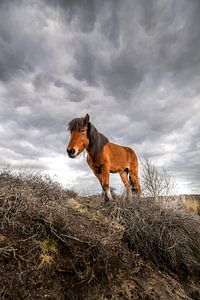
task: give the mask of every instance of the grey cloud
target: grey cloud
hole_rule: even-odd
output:
[[[73,67],[73,72],[77,79],[82,80],[86,80],[91,85],[97,85],[102,82],[105,89],[116,97],[124,100],[131,99],[132,94],[142,83],[149,73],[155,83],[168,76],[175,80],[180,87],[193,80],[199,71],[200,47],[199,40],[199,30],[200,22],[198,17],[200,6],[197,1],[192,1],[189,5],[187,1],[178,2],[170,1],[157,2],[159,1],[127,1],[121,5],[117,2],[111,2],[109,6],[107,2],[103,3],[102,7],[96,20],[96,26],[98,29],[98,24],[104,39],[102,45],[107,42],[106,46],[111,49],[108,63],[102,59],[100,53],[101,49],[93,46],[96,40],[88,40],[87,37],[75,44],[74,58],[76,63]],[[154,85],[149,88],[149,92],[152,92]],[[112,43],[114,40],[114,48]]]
[[[26,30],[23,26],[23,22],[21,16],[15,13],[15,8],[18,9],[17,2],[11,2],[3,4],[6,6],[1,7],[0,12],[0,34],[1,38],[0,41],[1,45],[0,60],[0,76],[1,80],[7,81],[11,76],[15,76],[22,71],[27,72],[27,73],[33,71],[34,67],[35,60],[37,56],[33,48],[42,49],[38,47],[40,46],[42,41],[40,39],[36,40],[29,35]],[[36,42],[38,45],[33,46]]]
[[[25,161],[30,167],[38,160],[37,166],[43,170],[73,172],[65,180],[70,183],[70,176],[81,174],[76,180],[80,182],[83,174],[83,186],[87,180],[91,187],[95,184],[95,179],[85,162],[84,156],[76,161],[67,159],[65,149],[69,136],[67,124],[71,118],[83,116],[86,112],[90,113],[94,125],[112,141],[133,147],[140,157],[147,156],[157,163],[164,166],[189,189],[199,191],[199,180],[200,170],[199,153],[200,83],[200,2],[196,0],[186,1],[163,0],[89,1],[76,0],[66,1],[62,0],[54,1],[37,0],[33,2],[24,0],[18,1],[1,1],[0,8],[0,150],[1,166],[10,160],[18,169]]]
[[[74,54],[76,59],[76,63],[73,67],[72,65],[73,70],[72,71],[77,79],[81,81],[85,80],[87,81],[89,85],[97,85],[96,78],[95,58],[95,56],[91,49],[88,46],[83,40],[82,43],[75,49],[75,53]]]
[[[52,6],[60,11],[61,16],[63,20],[67,24],[71,22],[76,18],[77,25],[82,32],[88,33],[92,31],[93,30],[97,15],[97,11],[100,6],[102,5],[105,0],[102,0],[100,4],[98,1],[90,0],[67,0],[69,1],[61,0],[45,0],[46,5],[52,5]]]
[[[74,87],[74,86],[59,79],[54,82],[54,83],[56,87],[63,87],[66,91],[68,93],[67,97],[68,96],[69,101],[76,102],[80,102],[85,98],[86,94],[84,91],[77,87]]]

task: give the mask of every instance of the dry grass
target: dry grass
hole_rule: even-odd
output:
[[[185,203],[185,205],[186,209],[194,213],[198,214],[199,210],[199,204],[197,200],[191,200]]]
[[[193,213],[200,215],[200,200],[197,199],[191,196],[192,197],[184,199],[184,205],[187,210]]]
[[[58,250],[57,247],[57,243],[52,238],[48,238],[40,242],[39,243],[41,251],[41,253],[39,257],[40,263],[38,268],[47,267],[51,267],[54,262],[55,262],[55,258],[57,254]]]
[[[0,263],[2,267],[0,271],[0,298],[5,299],[128,299],[143,299],[159,299],[159,294],[165,299],[183,299],[188,299],[185,291],[176,280],[160,271],[164,269],[168,273],[176,273],[179,278],[185,273],[189,274],[195,287],[187,291],[190,295],[196,289],[199,273],[200,249],[199,232],[199,217],[186,212],[182,210],[178,211],[170,207],[161,207],[158,203],[150,201],[142,201],[129,204],[121,197],[115,197],[115,201],[108,207],[102,207],[103,199],[100,197],[79,197],[72,191],[63,190],[58,183],[53,182],[49,177],[36,174],[13,174],[9,172],[1,172],[0,178]],[[141,257],[152,262],[155,266],[145,263]],[[164,286],[161,292],[159,286]],[[154,286],[153,291],[150,282]],[[127,244],[132,251],[128,249]],[[158,288],[155,287],[158,282]]]

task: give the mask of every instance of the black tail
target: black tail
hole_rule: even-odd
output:
[[[133,193],[137,192],[136,191],[134,182],[131,178],[129,174],[128,168],[124,170],[127,172],[128,176],[129,183],[131,184],[132,192]]]
[[[137,192],[136,191],[134,182],[131,178],[129,174],[128,178],[129,178],[130,185],[131,183],[132,193],[133,193]]]

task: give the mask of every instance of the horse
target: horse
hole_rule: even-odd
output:
[[[138,175],[138,160],[135,152],[131,148],[109,142],[108,138],[98,131],[90,121],[90,117],[87,113],[85,117],[72,119],[68,124],[68,129],[72,135],[66,149],[69,157],[74,158],[76,157],[85,150],[87,151],[87,163],[92,170],[99,181],[104,193],[105,204],[109,201],[113,199],[110,191],[109,180],[110,173],[119,173],[122,181],[126,189],[128,200],[131,200],[133,192],[136,192],[137,199],[140,199],[140,185]]]

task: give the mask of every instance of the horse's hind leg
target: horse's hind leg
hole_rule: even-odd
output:
[[[120,172],[120,176],[123,183],[126,189],[127,193],[127,197],[130,201],[132,194],[131,189],[131,185],[128,179],[128,173],[125,169],[124,171]]]
[[[136,192],[138,200],[140,199],[140,185],[138,177],[138,173],[137,170],[135,170],[129,169],[129,177],[130,183],[132,187],[132,192]]]

